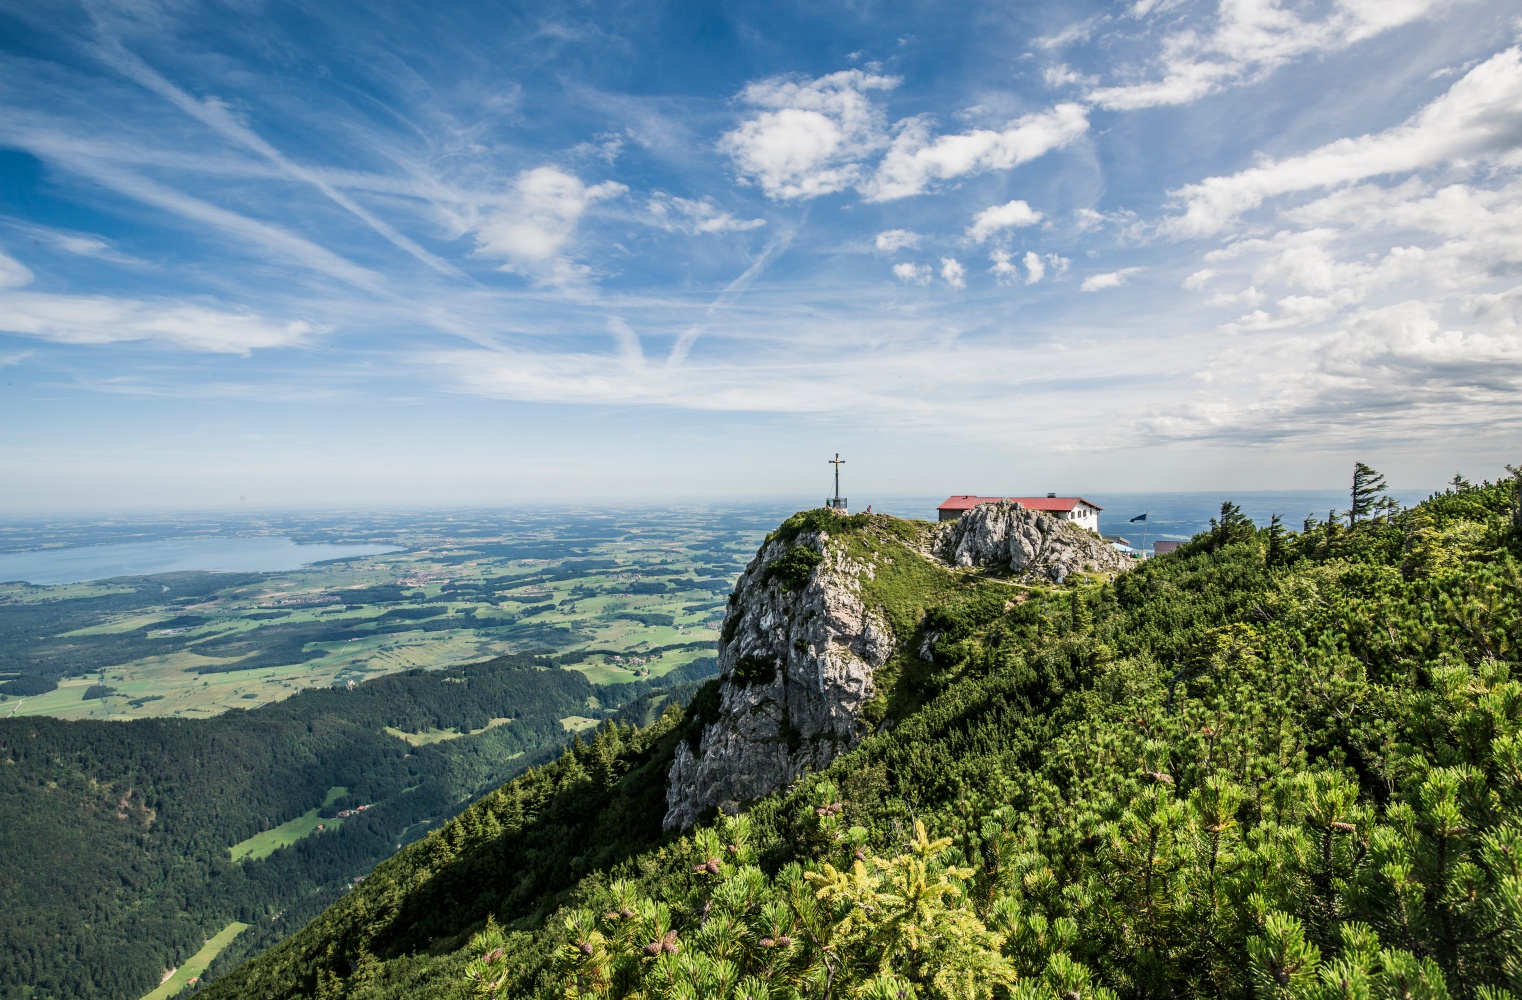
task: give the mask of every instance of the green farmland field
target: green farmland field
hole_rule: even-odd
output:
[[[306,688],[344,686],[391,672],[452,667],[519,651],[552,654],[600,686],[651,680],[713,652],[726,598],[773,514],[630,511],[621,515],[570,511],[437,517],[370,515],[352,522],[327,517],[322,524],[229,523],[224,532],[284,533],[310,541],[385,542],[401,550],[272,573],[183,573],[54,586],[0,582],[0,644],[11,656],[0,668],[0,683],[25,674],[57,683],[41,694],[0,695],[0,718],[42,715],[66,719],[201,718],[282,700]],[[104,687],[105,697],[83,697]]]

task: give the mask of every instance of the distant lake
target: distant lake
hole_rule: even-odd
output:
[[[0,553],[0,582],[24,582],[36,585],[53,585],[85,582],[124,576],[138,576],[182,571],[275,572],[295,570],[317,562],[401,551],[397,546],[374,544],[297,543],[286,537],[198,537]]]

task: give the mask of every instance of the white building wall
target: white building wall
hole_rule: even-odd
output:
[[[1098,511],[1084,504],[1078,504],[1072,511],[1068,512],[1067,517],[1078,526],[1095,533],[1099,533]]]

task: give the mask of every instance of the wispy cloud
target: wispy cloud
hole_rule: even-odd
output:
[[[1074,142],[1088,131],[1087,111],[1079,104],[1065,102],[1047,111],[1022,116],[1000,131],[984,129],[933,137],[929,120],[921,118],[905,122],[864,191],[870,201],[891,201],[926,192],[933,183],[993,170],[1007,170]]]
[[[187,302],[134,300],[102,296],[57,295],[6,289],[0,292],[0,331],[62,344],[104,344],[143,341],[195,351],[247,355],[254,350],[293,346],[308,340],[314,329],[305,321],[271,321],[251,312],[233,312]]]
[[[723,211],[709,198],[692,200],[657,192],[647,202],[647,210],[653,223],[661,228],[671,232],[681,232],[691,235],[749,231],[763,227],[768,223],[765,218],[737,219],[732,212]]]
[[[1145,269],[1140,267],[1130,267],[1108,272],[1092,275],[1084,280],[1079,287],[1081,292],[1092,292],[1115,288],[1119,287],[1127,283],[1130,277]]]
[[[1134,81],[1093,88],[1085,95],[1092,104],[1116,111],[1187,103],[1234,85],[1259,80],[1290,62],[1312,54],[1338,51],[1397,27],[1435,16],[1454,5],[1450,0],[1337,0],[1323,18],[1305,17],[1302,10],[1316,10],[1283,0],[1263,0],[1251,3],[1219,0],[1213,25],[1204,31],[1193,22],[1162,37],[1159,54],[1148,65],[1129,70]],[[1173,4],[1139,4],[1135,9],[1143,17],[1171,8]]]
[[[1267,161],[1255,167],[1188,185],[1173,193],[1186,211],[1165,223],[1164,232],[1184,238],[1218,233],[1240,216],[1275,196],[1341,185],[1383,175],[1400,174],[1462,159],[1516,166],[1522,161],[1522,49],[1511,47],[1478,65],[1405,124],[1381,132],[1333,142],[1300,156]]]
[[[477,254],[503,261],[500,268],[551,284],[564,284],[585,277],[588,268],[564,254],[584,213],[594,204],[627,193],[627,186],[611,180],[589,186],[572,174],[551,165],[522,172],[514,181],[508,203],[481,220],[476,229]]]
[[[223,102],[213,98],[198,99],[185,92],[124,47],[117,39],[107,36],[100,41],[98,51],[102,59],[131,79],[164,98],[224,138],[259,155],[288,177],[309,185],[394,245],[436,271],[457,276],[464,276],[456,267],[427,251],[333,185],[319,173],[292,161],[237,117]]]
[[[914,248],[920,244],[922,238],[919,234],[903,229],[894,229],[878,233],[875,238],[875,247],[879,252],[892,253],[902,249]]]

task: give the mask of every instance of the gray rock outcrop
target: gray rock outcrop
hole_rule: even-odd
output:
[[[868,734],[861,710],[876,695],[875,673],[910,636],[894,636],[881,609],[863,600],[863,581],[875,580],[875,566],[859,561],[826,531],[804,531],[791,538],[773,538],[764,544],[738,581],[725,618],[718,653],[720,684],[717,717],[704,726],[696,749],[682,740],[668,776],[666,829],[686,829],[712,809],[734,812],[810,771],[822,769]],[[923,527],[918,539],[885,558],[931,559],[952,567],[1008,570],[1027,580],[1060,581],[1078,571],[1109,573],[1125,569],[1128,561],[1095,535],[1051,515],[1003,502],[979,505],[956,522]]]
[[[1093,533],[1047,513],[1030,510],[1008,501],[979,504],[956,521],[943,524],[932,544],[931,553],[951,566],[1004,568],[1026,579],[1062,583],[1071,573],[1083,571],[1109,574],[1125,570],[1130,564],[1124,556]]]
[[[740,578],[726,618],[719,651],[720,717],[705,728],[697,754],[683,741],[669,775],[667,829],[686,829],[713,805],[730,813],[793,780],[805,771],[823,768],[838,754],[855,745],[865,733],[860,708],[874,695],[873,674],[892,654],[896,640],[878,612],[863,605],[859,580],[873,569],[855,563],[843,549],[828,545],[828,534],[803,534],[788,544],[778,540],[765,545]],[[802,585],[792,589],[767,571],[796,544],[823,556]]]

